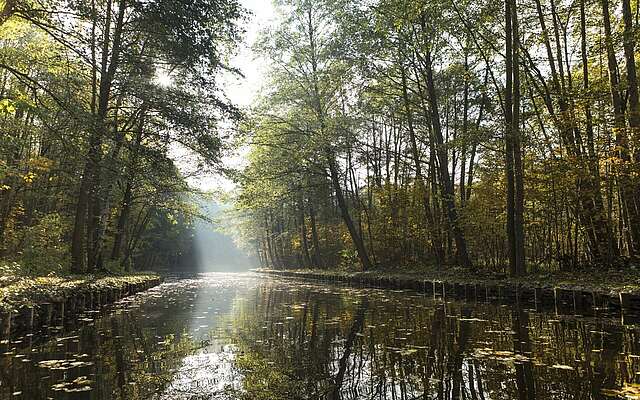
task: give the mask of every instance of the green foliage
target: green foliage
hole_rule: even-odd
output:
[[[101,270],[115,272],[145,265],[156,267],[174,266],[177,259],[190,251],[191,221],[201,215],[193,203],[187,176],[218,169],[223,145],[219,122],[229,125],[241,117],[239,110],[227,101],[218,91],[218,71],[231,69],[225,63],[243,33],[239,23],[247,16],[237,0],[157,1],[143,2],[117,1],[21,3],[0,24],[0,220],[0,259],[18,263],[22,273],[39,274]],[[159,84],[155,75],[169,73],[170,84]],[[177,161],[188,168],[177,169]]]
[[[40,304],[58,301],[67,297],[72,293],[76,295],[90,292],[95,290],[116,289],[124,289],[127,284],[136,284],[158,279],[158,276],[152,273],[138,273],[121,276],[95,276],[91,275],[81,276],[42,276],[38,277],[22,276],[6,276],[0,277],[1,284],[0,289],[0,312],[16,312],[24,307],[32,307]]]
[[[66,240],[64,227],[69,224],[57,213],[51,213],[40,218],[37,224],[25,228],[23,240],[23,253],[20,259],[20,263],[26,267],[29,274],[36,275],[41,275],[49,273],[63,273],[67,271],[69,260],[69,246]]]
[[[241,237],[260,255],[263,265],[274,268],[323,267],[356,268],[354,240],[350,239],[345,216],[349,213],[371,259],[380,266],[397,267],[436,263],[439,267],[459,263],[461,237],[477,269],[502,272],[509,263],[505,142],[505,49],[504,2],[382,1],[318,1],[289,0],[278,2],[277,25],[265,32],[255,49],[272,64],[265,95],[256,103],[245,129],[250,144],[248,167],[238,175],[237,212],[244,216]],[[624,46],[636,48],[635,40],[623,39],[624,28],[632,32],[638,29],[621,19],[619,4],[607,3],[570,5],[544,2],[528,11],[516,4],[520,22],[520,86],[519,141],[523,150],[524,196],[523,208],[524,250],[530,271],[574,269],[592,264],[627,265],[640,255],[639,165],[638,123],[631,109],[638,106],[633,94],[638,85],[626,71],[636,61],[622,58]],[[602,28],[604,4],[615,31],[609,38]],[[585,7],[584,36],[581,31],[581,6]],[[615,104],[622,114],[613,113],[617,93],[623,104]],[[604,47],[596,43],[612,43],[611,52]]]

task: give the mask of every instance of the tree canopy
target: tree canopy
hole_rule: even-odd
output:
[[[237,208],[246,214],[243,235],[260,256],[264,266],[279,268],[343,266],[366,270],[375,266],[456,265],[522,274],[538,270],[574,269],[584,265],[627,265],[640,256],[640,160],[636,64],[637,4],[627,0],[610,5],[608,0],[569,2],[553,0],[467,2],[440,0],[411,2],[400,0],[350,1],[278,0],[276,28],[264,32],[257,49],[270,63],[270,80],[246,124],[246,138],[251,147],[248,166],[238,179]]]
[[[0,257],[33,272],[61,271],[92,272],[136,265],[143,267],[159,263],[173,265],[190,252],[190,224],[200,212],[190,198],[193,191],[176,161],[196,165],[201,172],[219,169],[223,140],[223,125],[240,119],[240,111],[227,101],[218,82],[220,71],[238,72],[226,63],[242,35],[241,23],[247,15],[237,0],[159,1],[116,0],[69,2],[10,1],[3,2],[0,36]]]

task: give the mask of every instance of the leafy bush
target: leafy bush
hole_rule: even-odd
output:
[[[358,263],[358,254],[356,250],[347,248],[340,251],[340,262],[339,269],[344,270],[353,270],[357,269]]]
[[[68,256],[69,252],[68,245],[65,240],[64,235],[64,230],[65,224],[62,217],[57,213],[52,213],[44,216],[33,226],[26,228],[24,232],[24,250],[20,260],[27,273],[32,274],[52,274],[66,272],[69,264]]]

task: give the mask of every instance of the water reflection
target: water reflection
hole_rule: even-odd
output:
[[[39,343],[29,336],[3,347],[0,359],[0,398],[7,399],[329,399],[471,399],[563,399],[640,398],[640,328],[636,325],[623,325],[617,316],[604,314],[593,317],[541,313],[521,307],[444,301],[416,293],[334,287],[306,282],[261,278],[251,275],[216,274],[169,282],[151,291],[123,301],[103,316],[91,313],[78,317],[77,326],[64,328],[50,340]]]

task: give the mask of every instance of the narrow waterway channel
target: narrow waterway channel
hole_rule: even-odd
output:
[[[72,326],[50,328],[51,337],[27,336],[1,345],[0,366],[0,399],[471,399],[559,399],[640,398],[640,326],[602,309],[596,316],[560,315],[488,303],[448,301],[414,292],[334,286],[320,283],[247,274],[209,274],[187,279],[170,279],[152,290],[124,299],[106,310],[82,314]]]

